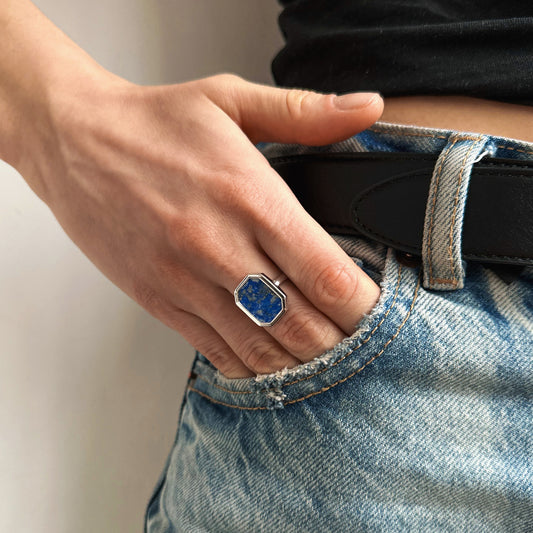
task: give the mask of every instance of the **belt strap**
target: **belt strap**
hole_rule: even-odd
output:
[[[350,153],[304,154],[269,158],[271,165],[287,183],[305,209],[330,233],[353,235],[364,235],[393,248],[421,257],[425,211],[431,178],[438,154],[362,152]],[[528,161],[486,157],[473,165],[463,222],[462,245],[462,258],[474,261],[523,265],[533,265],[533,162]]]

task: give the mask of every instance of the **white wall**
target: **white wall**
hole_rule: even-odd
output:
[[[0,531],[8,533],[29,532],[36,533],[141,532],[145,506],[173,442],[180,403],[193,352],[178,334],[157,321],[106,279],[68,239],[45,204],[40,201],[13,169],[0,161]],[[35,3],[70,36],[106,67],[129,80],[144,84],[179,82],[229,70],[260,83],[271,83],[270,61],[282,43],[276,19],[279,8],[275,0],[40,0]]]

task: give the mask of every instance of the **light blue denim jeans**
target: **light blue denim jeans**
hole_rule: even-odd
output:
[[[381,285],[381,297],[372,312],[365,316],[352,336],[321,356],[296,368],[245,379],[227,379],[197,352],[182,405],[176,440],[147,509],[146,529],[149,533],[362,532],[533,532],[533,267],[502,268],[460,259],[462,218],[472,163],[486,156],[533,160],[533,143],[472,133],[376,123],[373,127],[345,141],[324,147],[272,144],[259,146],[267,157],[308,152],[384,151],[440,154],[431,181],[427,204],[421,262],[413,263],[394,250],[365,238],[333,236],[346,252]]]

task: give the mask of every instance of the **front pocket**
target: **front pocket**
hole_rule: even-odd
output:
[[[388,249],[385,253],[382,272],[373,274],[381,277],[381,295],[374,307],[359,323],[355,332],[334,347],[310,361],[289,369],[285,369],[269,374],[262,374],[252,378],[227,378],[216,369],[204,356],[198,353],[193,366],[193,371],[197,378],[188,386],[189,392],[197,394],[213,402],[239,409],[254,410],[282,408],[322,393],[356,376],[383,354],[399,332],[411,310],[418,290],[418,267],[407,267],[398,262],[394,249]],[[371,275],[370,268],[364,270]]]

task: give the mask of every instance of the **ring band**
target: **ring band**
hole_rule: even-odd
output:
[[[249,274],[245,276],[234,291],[235,303],[242,311],[258,325],[263,327],[270,326],[277,322],[286,311],[287,307],[286,304],[287,296],[279,286],[288,278],[283,273],[273,280],[263,273],[258,274]]]
[[[286,275],[282,273],[275,279],[271,281],[278,287],[285,281],[288,279]]]

